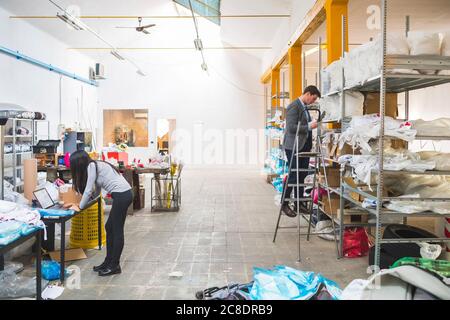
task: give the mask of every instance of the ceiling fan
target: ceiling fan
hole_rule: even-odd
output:
[[[143,18],[141,17],[138,18],[139,24],[139,26],[137,27],[115,27],[118,28],[134,29],[138,32],[141,32],[145,34],[150,34],[150,32],[146,29],[157,26],[154,24],[153,24],[142,26],[142,22]]]

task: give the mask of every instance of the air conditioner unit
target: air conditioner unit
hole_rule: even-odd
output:
[[[104,70],[104,66],[102,64],[98,63],[95,65],[94,76],[94,80],[102,80],[106,79],[105,76]]]

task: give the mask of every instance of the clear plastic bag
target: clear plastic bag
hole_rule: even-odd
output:
[[[0,273],[0,299],[9,299],[27,297],[34,297],[36,293],[36,278],[27,277],[18,275],[12,270],[6,270],[1,272]]]
[[[439,33],[418,31],[409,31],[408,34],[408,43],[410,47],[410,55],[441,55],[440,46],[440,38]]]

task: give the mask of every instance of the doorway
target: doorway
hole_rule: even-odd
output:
[[[172,138],[174,133],[176,129],[176,119],[157,119],[157,144],[158,152],[162,155],[170,155],[175,146],[175,142]]]

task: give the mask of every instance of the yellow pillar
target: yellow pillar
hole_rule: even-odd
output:
[[[345,50],[348,51],[348,0],[326,0],[325,8],[326,10],[327,43],[328,63],[329,64],[339,59],[342,55],[342,15],[346,16],[346,25],[347,35],[345,41]]]
[[[288,52],[289,74],[289,86],[290,100],[293,101],[302,95],[302,48],[303,47],[299,46],[289,48]]]
[[[271,86],[272,88],[271,93],[272,97],[275,96],[277,96],[280,92],[280,85],[281,87],[280,78],[280,70],[278,69],[273,69],[271,75]],[[272,99],[272,107],[274,108],[278,105],[279,107],[279,100],[277,99]]]

